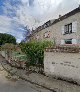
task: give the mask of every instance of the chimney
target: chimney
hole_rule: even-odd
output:
[[[59,19],[61,16],[62,15],[59,15]]]

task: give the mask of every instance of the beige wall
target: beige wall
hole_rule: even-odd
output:
[[[53,25],[38,32],[34,34],[34,38],[37,33],[40,37],[39,39],[44,40],[42,39],[46,39],[49,40],[54,41],[55,38],[56,44],[60,44],[61,43],[61,39],[70,39],[72,38],[76,39],[80,39],[80,13],[78,13],[74,15],[65,19],[64,20],[57,23]],[[62,31],[61,28],[62,26],[73,22],[76,21],[77,21],[77,32],[70,34],[62,35],[61,32]],[[50,38],[44,38],[43,35],[46,31],[50,31]]]
[[[66,53],[52,52],[45,52],[44,63],[44,70],[47,76],[48,75],[59,77],[63,79],[67,79],[66,80],[70,79],[79,83],[80,85],[80,53]]]

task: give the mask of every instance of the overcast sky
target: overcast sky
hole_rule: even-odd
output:
[[[27,25],[31,30],[32,26],[33,28],[37,27],[47,21],[51,19],[59,18],[58,17],[60,13],[62,15],[78,7],[80,3],[80,0],[0,0],[0,33],[9,33],[16,37],[18,42],[19,42],[23,39],[24,27]]]

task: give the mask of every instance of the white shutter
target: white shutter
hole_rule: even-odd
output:
[[[61,33],[64,34],[65,32],[64,26],[62,26],[61,29]]]
[[[77,44],[77,40],[76,39],[72,39],[72,44]]]
[[[44,34],[45,38],[47,37],[47,33]]]
[[[77,32],[77,21],[74,21],[72,24],[72,32]]]
[[[61,40],[61,45],[64,45],[65,44],[65,40]]]

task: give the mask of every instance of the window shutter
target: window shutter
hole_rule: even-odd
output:
[[[76,39],[72,39],[72,44],[77,44],[77,40]]]
[[[65,41],[63,40],[61,40],[61,45],[64,45],[65,43]]]
[[[76,21],[72,23],[72,32],[77,32],[77,21]]]
[[[65,32],[64,26],[62,26],[61,29],[62,34],[66,33]]]
[[[47,33],[44,34],[45,38],[47,37]]]

